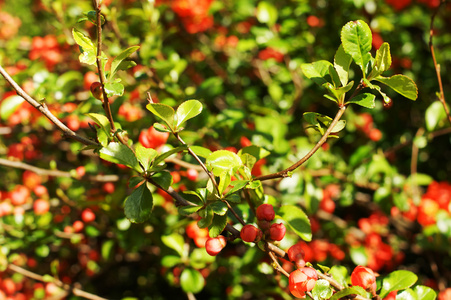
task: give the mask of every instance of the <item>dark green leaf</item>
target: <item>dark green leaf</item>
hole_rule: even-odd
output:
[[[172,183],[172,175],[167,171],[162,171],[157,173],[152,176],[152,180],[157,184],[163,188],[163,189],[168,190]]]
[[[338,300],[344,298],[345,296],[352,295],[359,295],[365,297],[368,295],[363,290],[363,294],[358,288],[360,287],[348,287],[334,294],[330,299],[331,300]]]
[[[361,20],[356,21],[351,21],[346,24],[342,29],[341,34],[341,39],[344,50],[347,54],[351,55],[354,61],[361,69],[365,77],[367,66],[371,59],[370,51],[372,47],[372,35],[371,30],[367,24]]]
[[[187,268],[182,271],[180,278],[180,284],[183,290],[184,291],[188,293],[199,293],[203,288],[205,284],[205,282],[204,278],[200,272],[196,270],[189,268]]]
[[[222,216],[226,214],[228,209],[227,205],[224,202],[220,201],[216,201],[211,204],[210,205],[213,210],[214,213]]]
[[[299,207],[292,205],[284,205],[277,210],[277,215],[287,223],[289,227],[305,241],[311,241],[312,235],[311,231],[310,222],[306,214]]]
[[[134,190],[130,196],[125,200],[125,208],[124,206],[125,216],[133,223],[140,223],[145,221],[149,219],[152,212],[153,204],[153,199],[151,191],[149,190],[148,183],[144,183]]]
[[[150,148],[146,148],[139,144],[138,144],[135,149],[136,156],[138,160],[139,160],[146,170],[149,168],[153,160],[158,156],[158,152],[154,149]]]
[[[382,284],[382,288],[380,292],[381,299],[388,295],[392,291],[397,291],[406,289],[413,285],[417,281],[418,277],[413,273],[409,271],[403,270],[399,270],[391,273],[384,278]]]
[[[125,165],[139,172],[143,172],[136,157],[132,150],[123,144],[115,142],[111,142],[107,147],[102,147],[99,152],[100,157],[105,160],[113,163]]]
[[[301,69],[306,77],[313,80],[313,81],[319,85],[322,85],[328,81],[324,78],[329,72],[329,67],[333,65],[328,61],[324,60],[320,60],[312,63],[304,64],[301,65]]]
[[[403,96],[411,100],[416,100],[418,95],[418,90],[416,85],[414,81],[408,77],[403,75],[395,75],[389,78],[380,76],[373,79],[380,82],[388,86]]]
[[[144,179],[140,176],[133,176],[129,179],[128,183],[128,187],[133,188],[134,188],[140,183],[144,181]]]
[[[209,236],[213,238],[219,236],[223,231],[227,224],[227,216],[226,214],[224,215],[215,215],[213,219],[211,224],[208,226],[209,230]]]
[[[214,215],[213,209],[212,209],[210,205],[208,205],[205,209],[198,211],[199,215],[203,218],[199,220],[198,223],[199,228],[207,228],[212,222]]]

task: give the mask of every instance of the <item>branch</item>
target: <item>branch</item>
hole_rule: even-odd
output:
[[[449,122],[450,122],[451,125],[451,117],[448,106],[447,106],[444,93],[441,77],[440,70],[440,64],[437,63],[433,44],[433,32],[434,20],[441,7],[446,1],[447,0],[442,0],[437,8],[431,17],[430,30],[430,34],[429,45],[434,65],[436,72],[438,82],[440,91],[439,97],[438,97],[444,108]]]
[[[293,165],[286,169],[282,171],[275,173],[256,177],[254,180],[260,180],[260,181],[278,178],[288,177],[290,172],[294,171],[296,169],[300,166],[306,161],[326,142],[328,137],[346,110],[346,106],[341,106],[334,119],[325,133],[322,137],[312,149],[300,160]]]
[[[9,75],[3,68],[0,64],[0,72],[3,77],[7,80],[16,91],[18,95],[25,99],[26,101],[38,110],[44,115],[62,131],[66,137],[76,140],[86,145],[93,145],[97,146],[98,143],[89,139],[80,136],[70,129],[56,117],[52,114],[44,102],[40,103],[25,92]]]
[[[97,300],[107,300],[107,299],[84,291],[66,284],[55,278],[54,278],[52,282],[59,287],[66,291],[71,293],[76,296],[82,297],[86,299]],[[7,268],[12,271],[23,275],[29,278],[39,281],[44,282],[48,282],[47,278],[18,266],[13,264],[8,264]]]

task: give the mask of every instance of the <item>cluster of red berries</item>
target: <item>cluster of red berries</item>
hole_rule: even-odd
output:
[[[373,119],[371,114],[367,113],[363,113],[359,115],[356,123],[356,127],[362,131],[372,140],[377,142],[377,141],[381,140],[382,136],[382,132],[378,129],[374,127],[374,124]]]
[[[209,9],[213,1],[214,0],[174,0],[171,5],[172,10],[180,17],[185,28],[187,32],[192,34],[205,31],[213,26],[214,21],[212,16],[208,14]]]
[[[246,242],[252,242],[256,243],[260,241],[263,237],[270,240],[275,241],[280,241],[285,237],[286,229],[283,223],[279,223],[269,224],[274,220],[275,216],[275,212],[271,204],[262,204],[257,208],[256,212],[256,216],[258,220],[258,224],[259,228],[253,225],[249,224],[245,225],[241,230],[240,235],[241,239]]]

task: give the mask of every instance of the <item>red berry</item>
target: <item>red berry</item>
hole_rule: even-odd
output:
[[[253,225],[247,224],[249,225],[246,225],[241,229],[240,236],[243,241],[248,242],[259,242],[262,236],[262,231]]]
[[[94,213],[90,208],[86,208],[82,213],[81,216],[81,220],[82,218],[83,222],[88,223],[94,221],[96,217]]]
[[[147,148],[158,148],[164,145],[169,137],[169,133],[167,132],[160,132],[156,130],[152,125],[149,129],[141,131],[140,135],[139,136],[139,141],[141,145]]]
[[[274,220],[275,216],[275,213],[272,205],[270,204],[263,204],[259,206],[256,211],[256,215],[258,220],[263,220],[270,221]]]
[[[90,90],[92,94],[95,98],[99,100],[103,100],[103,95],[102,86],[100,82],[93,82],[90,87]]]
[[[37,186],[41,184],[41,176],[31,171],[27,170],[23,173],[22,178],[23,184],[31,190],[35,188]]]
[[[382,138],[382,132],[378,129],[374,128],[370,130],[368,134],[368,137],[372,140],[377,142],[378,141]]]
[[[109,182],[105,183],[102,187],[103,191],[104,191],[109,194],[113,193],[115,190],[115,186],[112,182]]]
[[[294,262],[297,268],[302,268],[304,267],[306,263],[304,259],[305,253],[303,248],[301,244],[299,243],[297,243],[289,248],[288,251],[288,256],[290,260],[290,261]]]
[[[221,235],[215,238],[210,238],[206,240],[205,246],[207,253],[212,256],[215,256],[226,246],[227,242],[225,237]]]
[[[296,297],[301,298],[305,298],[305,292],[311,291],[314,287],[316,283],[317,278],[317,274],[315,269],[309,267],[305,267],[291,272],[289,278],[289,288],[291,293]]]
[[[16,185],[16,186],[13,191],[10,192],[10,196],[11,204],[15,206],[17,206],[25,204],[27,200],[30,196],[30,192],[28,188],[22,185]]]
[[[192,181],[196,181],[198,177],[199,174],[197,170],[193,169],[189,169],[186,171],[186,175],[188,179]]]
[[[78,220],[76,220],[73,224],[72,226],[74,231],[74,232],[78,232],[82,231],[84,227],[84,223],[82,221]]]
[[[86,171],[84,167],[85,166],[80,166],[76,168],[76,173],[79,178],[83,177],[86,173]]]
[[[283,223],[278,223],[280,224],[272,224],[269,231],[270,233],[270,239],[276,241],[280,241],[284,238],[286,231],[286,229]]]
[[[351,281],[352,285],[356,285],[361,287],[373,293],[376,291],[376,277],[374,273],[370,268],[365,267],[358,265],[354,270],[351,275]]]
[[[44,214],[49,211],[50,207],[50,203],[46,200],[40,199],[38,199],[34,202],[33,207],[34,211],[36,215],[40,215]]]
[[[335,207],[336,207],[335,203],[332,199],[328,198],[325,199],[321,201],[319,206],[322,210],[331,214],[335,211]]]

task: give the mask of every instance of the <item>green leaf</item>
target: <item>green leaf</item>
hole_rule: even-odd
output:
[[[109,120],[103,115],[95,113],[87,113],[89,114],[85,114],[92,119],[96,124],[100,126],[100,128],[97,128],[97,137],[102,146],[107,146],[110,141],[112,137],[111,132],[111,126]]]
[[[105,88],[105,92],[106,92],[108,97],[111,97],[115,95],[120,96],[122,96],[124,92],[124,85],[118,82],[108,82],[104,84]]]
[[[280,218],[284,220],[292,230],[304,240],[307,241],[311,241],[312,237],[310,222],[306,214],[301,209],[296,206],[292,205],[284,205],[278,209],[277,214]]]
[[[362,246],[358,247],[351,247],[350,250],[350,256],[355,265],[367,265],[368,259],[368,257],[365,248]]]
[[[363,294],[362,291],[358,289],[360,287],[356,286],[358,287],[348,287],[334,294],[330,299],[331,300],[338,300],[343,298],[346,296],[356,294],[354,295],[359,295],[365,297],[367,296],[367,292],[366,294],[363,290]]]
[[[436,292],[431,288],[426,286],[421,285],[417,285],[416,287],[415,285],[414,291],[417,296],[417,299],[422,300],[435,300],[437,296]]]
[[[348,82],[349,72],[350,65],[352,61],[352,57],[344,51],[343,46],[341,43],[334,57],[334,64],[335,70],[336,70],[342,84],[342,86],[346,86]]]
[[[188,146],[184,145],[172,149],[156,157],[153,164],[155,166],[159,164],[165,160],[165,159],[174,154],[177,153],[181,152],[186,151],[187,147]]]
[[[417,296],[413,290],[409,288],[405,290],[400,293],[397,294],[396,299],[399,300],[420,300],[420,298],[417,298]]]
[[[153,181],[166,190],[168,190],[172,183],[172,175],[167,171],[162,171],[155,174],[151,177]]]
[[[392,291],[397,291],[406,289],[413,285],[417,281],[418,277],[413,273],[409,271],[403,270],[399,270],[391,273],[384,278],[382,282],[382,288],[380,292],[380,297],[383,298]]]
[[[184,244],[185,244],[184,237],[181,235],[177,233],[173,233],[169,235],[165,235],[161,236],[161,239],[164,245],[174,250],[178,253],[180,257],[184,256],[185,249]]]
[[[209,230],[209,236],[213,238],[219,236],[223,231],[227,224],[227,215],[225,214],[223,215],[215,215],[213,219],[211,224],[208,226]]]
[[[209,264],[213,263],[215,261],[215,257],[210,255],[206,252],[205,248],[195,248],[191,253],[189,257],[189,262],[191,267],[198,269],[200,269],[204,268]]]
[[[198,223],[199,228],[207,228],[212,222],[214,215],[213,209],[212,209],[211,205],[208,205],[205,209],[198,211],[200,217],[201,216],[203,218],[199,220]]]
[[[367,24],[361,20],[356,21],[351,21],[346,24],[342,29],[341,34],[341,39],[344,51],[352,57],[354,61],[361,69],[365,77],[366,72],[368,64],[371,60],[371,56],[370,51],[372,47],[372,35],[371,30]]]
[[[276,22],[278,17],[278,13],[277,8],[270,3],[268,2],[263,1],[258,4],[257,9],[257,13],[256,15],[259,22],[268,24],[269,26],[273,26]]]
[[[313,128],[318,131],[322,134],[324,134],[327,129],[331,124],[333,120],[333,119],[327,116],[317,113],[311,112],[307,112],[303,114],[304,119],[309,123],[313,125],[312,128]],[[342,120],[338,122],[337,123],[332,130],[331,133],[336,133],[340,131],[344,128],[346,124],[346,120]]]
[[[226,171],[222,173],[219,175],[220,178],[218,186],[218,193],[222,195],[229,185],[231,181],[231,172]]]
[[[219,200],[214,202],[210,205],[213,210],[214,213],[218,215],[223,216],[227,213],[228,209],[227,204]]]
[[[141,223],[149,219],[151,215],[153,206],[153,199],[152,194],[148,186],[148,181],[134,190],[130,196],[126,198],[124,207],[125,215],[132,223]]]
[[[256,158],[257,161],[263,158],[268,156],[270,153],[270,152],[263,148],[258,146],[252,145],[243,148],[239,150],[238,155],[239,156],[241,157],[242,155],[247,153]]]
[[[165,104],[157,103],[151,103],[146,106],[146,108],[156,116],[162,119],[170,129],[174,132],[174,118],[175,112],[173,108]]]
[[[442,121],[446,121],[447,117],[446,112],[443,105],[440,101],[435,101],[426,109],[425,118],[426,123],[426,127],[428,131],[432,131],[439,127],[439,126]]]
[[[110,142],[107,147],[102,147],[99,152],[100,157],[105,160],[113,163],[125,165],[139,172],[143,171],[140,166],[138,161],[135,155],[132,150],[125,145],[120,143],[114,142]]]
[[[209,149],[204,147],[198,146],[190,146],[190,149],[198,156],[204,158],[206,158],[213,152]]]
[[[237,181],[232,181],[230,184],[234,187],[227,192],[226,197],[242,189],[248,184],[249,180],[235,180]]]
[[[25,100],[21,97],[17,95],[13,95],[6,98],[0,102],[0,116],[2,120],[7,121],[7,120],[17,109]]]
[[[376,57],[375,59],[373,68],[376,73],[372,76],[376,77],[384,72],[390,68],[392,62],[391,57],[389,44],[385,42],[384,42],[377,51],[376,53]]]
[[[388,86],[398,93],[407,98],[411,100],[416,100],[418,95],[418,90],[416,85],[414,81],[408,77],[404,75],[395,75],[390,78],[379,76],[373,79],[378,81]]]
[[[115,57],[111,64],[111,69],[109,77],[110,79],[111,80],[117,71],[120,64],[133,53],[139,49],[141,47],[139,46],[134,46],[130,47],[121,52],[117,57]]]
[[[197,100],[189,100],[184,102],[177,108],[176,115],[176,128],[179,129],[180,125],[181,125],[188,120],[195,117],[196,116],[201,113],[202,109],[203,108],[201,103]]]
[[[318,279],[320,280],[317,280],[314,287],[312,291],[312,295],[314,296],[314,299],[329,299],[333,294],[333,290],[330,285],[329,281],[322,279]]]
[[[96,50],[96,46],[93,43],[89,37],[88,37],[83,33],[77,29],[75,28],[73,28],[72,33],[74,39],[76,43],[86,51],[91,50]]]
[[[158,152],[154,149],[150,148],[146,148],[139,144],[138,144],[135,149],[135,153],[138,160],[139,160],[146,170],[149,168],[154,159],[158,156]]]
[[[180,284],[183,290],[184,291],[188,293],[199,293],[203,288],[205,284],[205,280],[201,273],[198,271],[191,268],[187,268],[182,271],[180,278]]]
[[[114,249],[115,241],[113,240],[106,240],[102,245],[101,249],[101,253],[102,257],[105,261],[109,260],[112,256]]]
[[[329,68],[332,64],[328,61],[324,60],[320,60],[312,63],[304,64],[301,65],[301,69],[306,77],[313,80],[313,81],[319,85],[322,85],[328,81],[325,78],[326,75],[329,74]]]
[[[182,263],[182,261],[180,257],[179,256],[171,255],[165,255],[161,260],[162,267],[163,266],[167,268],[171,268],[177,265],[178,264]]]
[[[329,75],[331,76],[332,82],[335,88],[336,87],[340,87],[341,83],[340,79],[337,72],[333,66],[331,64],[329,67]],[[351,84],[351,87],[349,89],[353,86]]]
[[[187,216],[192,214],[200,210],[203,206],[201,205],[196,206],[192,205],[188,205],[190,206],[180,206],[178,209],[179,213],[182,215]]]
[[[353,87],[354,83],[354,81],[350,81],[346,86],[342,87],[335,87],[330,83],[328,82],[322,85],[330,92],[330,93],[333,97],[332,99],[328,97],[325,97],[336,102],[340,103],[340,104],[344,102],[344,95]]]
[[[86,13],[87,19],[89,19],[89,21],[90,21],[94,24],[98,23],[97,22],[97,18],[96,11],[88,11],[90,12]],[[99,16],[101,17],[101,24],[102,26],[105,22],[105,19],[103,15]]]
[[[372,109],[373,108],[375,108],[375,95],[374,95],[370,93],[362,93],[364,94],[360,94],[354,97],[350,100],[345,103],[348,104],[354,103],[364,107]]]
[[[243,165],[242,161],[238,155],[230,151],[224,150],[219,150],[214,152],[213,152],[207,157],[206,162],[207,169],[212,172],[216,176],[220,176],[224,172],[228,172],[235,168],[237,169]]]
[[[346,287],[347,285],[346,279],[347,279],[348,274],[348,270],[343,266],[338,266],[336,265],[332,267],[328,273],[341,285]]]

